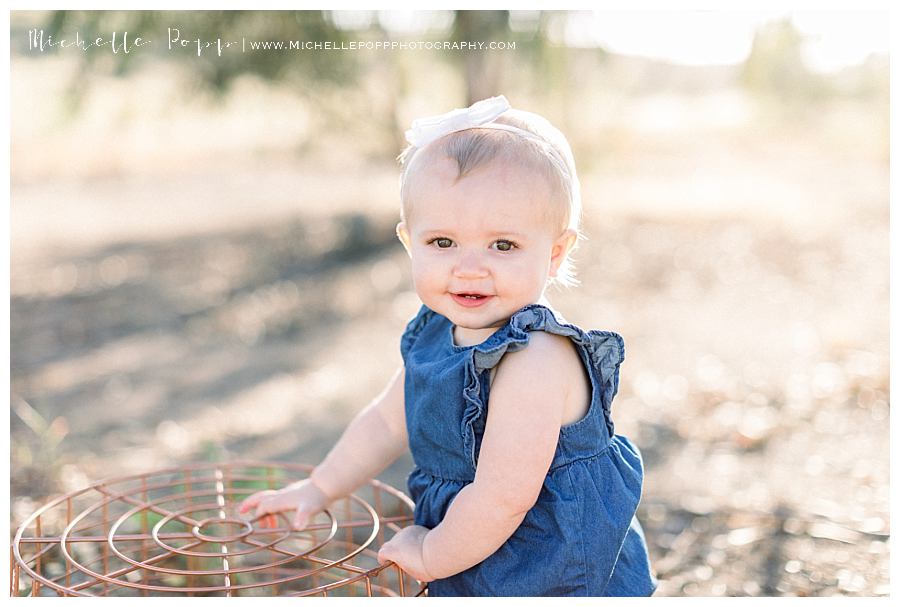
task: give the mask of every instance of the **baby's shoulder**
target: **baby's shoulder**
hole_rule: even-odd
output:
[[[518,352],[531,352],[530,356],[545,358],[551,363],[559,357],[577,356],[573,341],[568,337],[541,330],[537,330],[529,332],[529,337],[528,346]]]
[[[591,399],[591,382],[575,343],[567,337],[543,331],[532,331],[526,347],[506,355],[499,365],[505,378],[504,384],[534,396],[538,394],[545,398],[544,402],[556,405],[561,425],[567,425],[581,419],[587,414]]]
[[[581,373],[582,362],[573,341],[567,337],[543,331],[533,331],[529,333],[528,343],[525,347],[505,355],[498,366],[506,369],[505,373],[520,373],[525,374],[538,373],[545,378],[554,377],[564,380]]]

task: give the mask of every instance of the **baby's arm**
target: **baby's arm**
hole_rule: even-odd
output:
[[[399,457],[407,447],[404,402],[404,386],[405,370],[401,365],[383,391],[364,409],[354,418],[326,457],[311,473],[310,478],[321,490],[333,500],[348,495],[364,483],[379,474]]]
[[[264,491],[253,494],[241,503],[240,512],[246,512],[254,507],[256,516],[293,509],[297,511],[294,520],[295,526],[302,528],[308,519],[327,506],[330,502],[347,495],[390,465],[407,447],[404,404],[404,368],[401,366],[381,393],[353,419],[328,455],[311,473],[310,477],[277,491]]]
[[[492,384],[485,430],[474,482],[463,488],[452,502],[442,522],[425,536],[422,546],[423,565],[432,578],[444,578],[469,568],[491,555],[513,534],[537,499],[556,449],[571,374],[567,372],[572,350],[566,339],[542,332],[534,332],[527,348],[504,356]]]

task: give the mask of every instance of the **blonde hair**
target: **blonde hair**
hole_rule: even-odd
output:
[[[459,180],[475,169],[496,160],[510,161],[541,172],[551,186],[551,190],[559,195],[555,208],[548,208],[548,219],[557,221],[561,230],[572,229],[577,235],[576,244],[583,236],[580,230],[582,208],[579,182],[571,149],[564,135],[544,118],[534,113],[510,108],[490,124],[453,132],[420,149],[410,144],[397,158],[403,168],[400,178],[401,217],[405,222],[409,215],[409,177],[416,165],[415,159],[422,156],[421,150],[426,149],[430,153],[438,153],[457,162]],[[578,285],[571,259],[567,254],[551,283],[566,286]],[[511,130],[490,127],[494,122],[516,128]],[[516,133],[515,129],[521,129],[526,133]]]

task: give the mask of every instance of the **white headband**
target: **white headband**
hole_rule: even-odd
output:
[[[512,108],[505,96],[501,95],[479,101],[466,108],[459,108],[443,114],[414,120],[410,129],[405,132],[406,139],[411,146],[399,158],[406,168],[401,178],[401,192],[405,186],[405,178],[409,169],[410,153],[423,148],[432,142],[448,134],[474,128],[485,128],[509,131],[545,144],[545,148],[549,152],[551,161],[565,181],[571,205],[570,225],[577,228],[581,213],[581,197],[580,186],[570,148],[561,133],[558,134],[561,141],[556,142],[527,130],[506,124],[493,122],[496,118]],[[545,118],[529,113],[529,118],[546,125],[546,130],[558,132]]]
[[[488,128],[507,131],[540,141],[546,141],[532,132],[506,124],[492,122],[498,117],[512,107],[505,96],[501,95],[479,101],[466,108],[459,108],[443,114],[414,120],[410,129],[405,132],[406,140],[413,146],[420,149],[432,142],[448,134],[473,128]]]

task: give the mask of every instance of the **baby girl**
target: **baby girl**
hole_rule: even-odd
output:
[[[502,95],[438,116],[415,121],[406,135],[410,145],[401,156],[402,217],[396,231],[410,257],[415,289],[423,305],[401,336],[402,364],[380,395],[356,416],[322,463],[304,480],[277,491],[262,491],[247,498],[240,508],[258,516],[293,509],[295,527],[303,528],[310,518],[381,472],[409,447],[415,463],[407,484],[415,505],[415,524],[400,530],[378,553],[379,562],[392,561],[428,586],[429,596],[636,596],[652,594],[655,587],[643,534],[635,515],[641,493],[643,468],[639,450],[625,437],[615,434],[610,412],[624,355],[623,339],[614,332],[582,329],[566,322],[549,304],[544,293],[551,283],[574,284],[569,256],[578,241],[581,212],[580,188],[570,147],[563,134],[538,114],[512,109]]]

